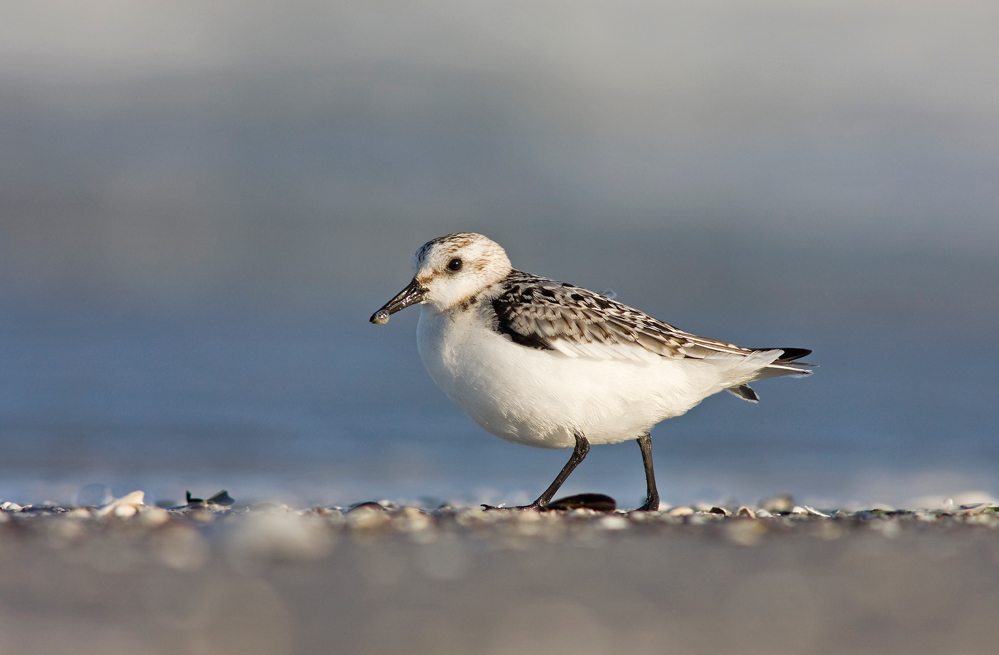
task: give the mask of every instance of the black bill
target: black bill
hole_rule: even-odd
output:
[[[388,323],[390,315],[414,304],[418,304],[422,302],[427,294],[428,290],[419,284],[415,278],[414,278],[409,285],[371,316],[370,322],[375,324],[382,325]]]

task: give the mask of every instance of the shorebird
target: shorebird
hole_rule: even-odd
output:
[[[561,485],[585,457],[591,445],[637,440],[646,472],[647,500],[640,510],[658,510],[660,502],[653,469],[650,429],[660,421],[683,414],[712,394],[725,390],[754,403],[759,397],[747,384],[768,377],[809,374],[808,364],[794,362],[812,351],[799,348],[747,348],[690,334],[598,293],[514,269],[501,245],[475,233],[454,233],[431,240],[417,250],[413,260],[414,277],[410,283],[371,317],[371,323],[386,325],[390,315],[417,303],[422,306],[417,329],[418,352],[431,377],[444,393],[486,431],[508,441],[543,448],[574,448],[571,457],[553,482],[534,502],[519,509],[545,509]]]

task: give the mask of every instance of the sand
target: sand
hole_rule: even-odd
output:
[[[281,655],[323,653],[546,654],[907,653],[993,653],[999,638],[999,514],[987,505],[912,511],[774,512],[681,509],[649,514],[580,510],[545,513],[486,512],[476,508],[385,508],[371,503],[357,509],[200,506],[169,510],[138,504],[134,498],[99,509],[8,507],[0,513],[0,654],[88,655],[201,654]]]

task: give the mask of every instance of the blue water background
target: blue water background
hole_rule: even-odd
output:
[[[519,502],[541,492],[568,454],[509,444],[485,433],[446,399],[425,374],[415,349],[415,310],[395,316],[385,328],[366,323],[368,308],[301,317],[215,312],[183,317],[117,312],[56,313],[9,311],[0,322],[0,426],[0,498],[22,502],[69,502],[84,483],[107,483],[115,494],[142,488],[155,500],[180,500],[188,488],[201,496],[226,487],[235,497],[342,505],[381,498],[415,502]],[[820,368],[810,378],[769,380],[756,384],[763,401],[755,406],[725,394],[710,398],[685,416],[662,423],[653,433],[661,492],[666,502],[754,501],[780,491],[830,506],[852,501],[902,503],[916,496],[976,490],[999,493],[994,467],[999,460],[994,373],[999,350],[988,334],[953,335],[941,344],[939,336],[917,328],[837,330],[781,324],[737,324],[710,330],[752,344],[811,345]],[[637,505],[644,490],[639,450],[630,443],[597,447],[567,483],[564,492],[600,491],[616,496],[623,505]],[[954,356],[958,335],[970,357]]]

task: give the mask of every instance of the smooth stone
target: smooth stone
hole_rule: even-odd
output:
[[[558,499],[550,503],[545,510],[565,510],[588,509],[600,512],[613,512],[616,508],[616,501],[612,498],[606,495],[597,493],[584,493]]]
[[[611,516],[607,516],[599,520],[599,526],[606,530],[621,530],[626,529],[630,526],[630,522],[622,516],[613,515]]]
[[[144,505],[144,491],[138,490],[130,493],[120,498],[116,499],[96,510],[95,515],[102,517],[113,514],[120,517],[125,517],[134,515],[137,511],[136,506]],[[130,506],[131,510],[123,509]]]
[[[214,504],[228,507],[234,504],[235,500],[228,494],[226,490],[222,490],[206,500],[206,504]]]
[[[383,505],[374,501],[366,501],[353,506],[345,513],[349,514],[359,510],[363,511],[366,509],[372,510],[387,511]]]

